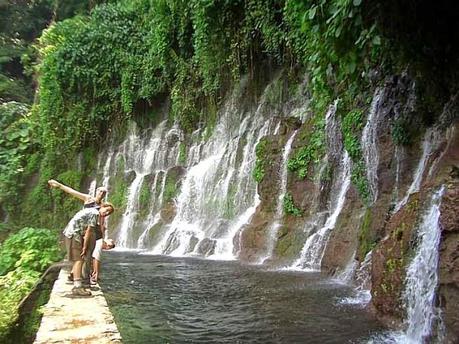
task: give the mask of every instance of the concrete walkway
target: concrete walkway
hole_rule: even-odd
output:
[[[74,297],[71,292],[73,285],[67,281],[68,270],[62,268],[54,285],[49,301],[44,307],[44,313],[39,330],[34,343],[40,344],[49,343],[121,343],[121,337],[100,287],[98,286],[91,290],[93,296],[87,297]]]

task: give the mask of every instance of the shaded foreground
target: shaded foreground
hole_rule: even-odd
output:
[[[349,343],[364,342],[384,329],[359,305],[341,305],[340,301],[352,295],[351,289],[328,279],[317,273],[303,273],[267,271],[257,266],[242,265],[237,262],[225,262],[188,258],[184,259],[161,256],[140,255],[134,252],[112,252],[106,255],[102,284],[106,298],[122,335],[124,343],[217,343]]]

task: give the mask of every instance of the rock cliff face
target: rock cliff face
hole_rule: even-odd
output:
[[[372,202],[364,202],[352,184],[346,195],[346,200],[327,242],[321,261],[321,269],[333,275],[343,271],[354,260],[362,262],[368,252],[373,250],[372,259],[371,279],[372,307],[381,319],[395,327],[402,326],[407,313],[404,299],[407,267],[417,247],[416,235],[421,218],[434,191],[444,185],[446,190],[442,199],[440,225],[442,230],[439,251],[439,280],[436,304],[441,306],[443,321],[447,329],[447,341],[454,342],[459,339],[459,317],[454,305],[459,304],[459,215],[458,203],[459,187],[459,148],[458,121],[459,108],[455,98],[446,104],[443,112],[431,128],[419,129],[418,137],[409,145],[397,145],[393,138],[394,125],[401,116],[415,115],[419,108],[413,92],[414,84],[405,76],[386,80],[377,110],[378,124],[376,128],[377,156],[377,198]],[[276,266],[290,265],[298,256],[307,238],[320,228],[330,214],[329,204],[336,195],[332,193],[331,182],[336,178],[337,166],[332,163],[328,167],[328,177],[324,178],[319,164],[309,169],[306,177],[302,180],[292,173],[288,175],[288,190],[294,203],[301,211],[301,216],[284,214],[283,223],[278,233],[275,254],[269,261]],[[280,166],[279,159],[282,145],[294,129],[288,127],[280,134],[268,137],[267,158],[271,163],[258,189],[262,201],[251,221],[243,230],[241,259],[250,260],[264,247],[266,236],[265,231],[272,219]],[[309,144],[313,128],[307,120],[299,127],[299,134],[293,144],[294,150]],[[313,221],[312,231],[307,231]]]
[[[452,342],[459,340],[459,319],[456,307],[459,302],[459,219],[458,215],[459,175],[459,104],[456,96],[447,103],[431,124],[422,121],[422,104],[416,96],[416,83],[406,75],[387,78],[383,84],[374,86],[374,97],[362,113],[357,137],[351,143],[344,127],[345,115],[339,112],[339,100],[330,105],[326,114],[311,114],[305,85],[294,95],[288,95],[289,85],[280,77],[273,80],[255,105],[245,98],[246,84],[236,91],[219,111],[213,135],[197,131],[189,137],[176,128],[159,127],[139,139],[132,135],[119,147],[109,152],[107,177],[122,205],[120,213],[110,220],[113,232],[126,247],[145,249],[164,254],[210,256],[219,259],[237,259],[247,262],[302,270],[313,268],[337,276],[346,271],[356,271],[366,258],[371,260],[369,276],[362,279],[371,282],[371,307],[380,318],[395,327],[407,327],[407,270],[419,247],[419,227],[435,193],[444,185],[445,190],[440,201],[440,245],[431,249],[439,252],[437,296],[433,307],[440,306],[448,340]],[[361,154],[346,151],[357,147]]]

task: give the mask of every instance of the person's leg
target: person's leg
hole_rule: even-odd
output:
[[[71,262],[72,262],[72,268],[68,276],[68,280],[69,282],[73,282],[73,262],[71,258],[72,258],[72,239],[70,239],[64,236],[64,242],[66,250],[66,259]]]
[[[96,284],[98,281],[98,277],[100,270],[100,261],[96,259],[93,259],[93,272],[92,279]]]
[[[82,269],[83,261],[81,260],[79,260],[74,262],[72,272],[73,270],[74,282],[74,287],[77,288],[81,288],[82,286]]]
[[[95,237],[96,236],[92,235],[89,243],[88,244],[86,253],[84,257],[83,256],[82,273],[82,279],[84,284],[89,285],[90,283],[92,257],[93,253],[96,243]]]
[[[75,295],[82,296],[90,296],[91,292],[85,290],[82,285],[82,272],[83,258],[81,257],[82,247],[83,247],[81,242],[77,241],[72,237],[71,244],[71,248],[69,257],[73,262],[72,272],[73,274],[73,282],[74,286],[71,292]]]

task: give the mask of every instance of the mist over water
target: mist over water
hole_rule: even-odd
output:
[[[277,272],[269,271],[254,265],[242,265],[237,262],[226,262],[188,258],[175,258],[163,256],[140,255],[130,252],[112,252],[105,257],[104,266],[105,271],[101,285],[125,343],[360,343],[382,331],[382,327],[363,309],[349,305],[341,305],[337,301],[352,294],[351,288],[338,284],[318,273]]]

